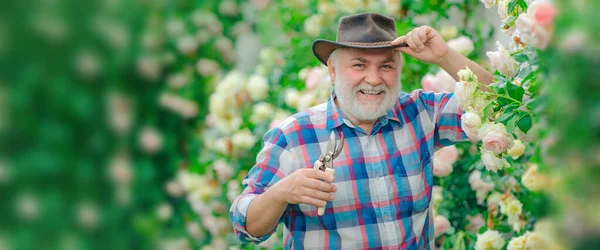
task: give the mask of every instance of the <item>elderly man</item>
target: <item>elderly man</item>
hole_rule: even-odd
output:
[[[409,94],[400,92],[401,52],[420,60],[438,65],[458,80],[457,71],[468,66],[478,77],[481,82],[490,83],[494,78],[489,72],[451,49],[434,29],[424,26],[414,29],[404,36],[397,37],[393,19],[374,13],[364,13],[341,18],[336,41],[318,40],[313,43],[313,51],[318,60],[327,65],[335,89],[327,102],[291,116],[265,134],[262,149],[257,157],[257,162],[244,181],[245,189],[232,205],[230,212],[235,232],[241,240],[259,242],[266,240],[273,233],[280,222],[285,223],[284,244],[285,249],[433,249],[434,236],[430,202],[433,182],[431,156],[439,148],[468,138],[461,129],[461,110],[452,93],[425,93],[418,89]],[[322,171],[312,166],[322,157],[332,131],[335,138],[346,138],[341,151],[332,162],[333,171]],[[324,207],[321,215],[317,211],[319,207]]]

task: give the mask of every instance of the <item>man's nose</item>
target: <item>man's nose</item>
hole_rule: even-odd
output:
[[[382,77],[381,73],[378,68],[374,67],[376,68],[371,68],[367,70],[365,78],[365,80],[368,84],[373,85],[378,85],[382,83]]]

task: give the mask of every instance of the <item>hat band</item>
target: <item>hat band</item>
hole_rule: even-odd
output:
[[[390,46],[392,41],[385,41],[384,42],[362,43],[364,42],[339,42],[340,44],[354,46]]]

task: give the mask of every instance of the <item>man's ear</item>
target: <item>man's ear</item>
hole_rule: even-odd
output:
[[[327,65],[330,78],[330,79],[332,83],[335,82],[336,77],[334,65],[333,61],[331,57],[329,57],[327,61]]]

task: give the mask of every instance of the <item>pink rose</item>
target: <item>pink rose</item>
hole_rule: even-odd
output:
[[[478,229],[483,226],[485,225],[485,221],[481,213],[478,214],[474,216],[467,215],[469,216],[466,217],[469,222],[469,225],[465,228],[468,230],[474,232],[478,232]]]
[[[434,221],[434,225],[435,237],[437,237],[443,234],[449,229],[450,225],[450,224],[449,220],[445,217],[441,215],[436,215]]]
[[[455,88],[456,82],[456,81],[450,74],[445,71],[441,69],[435,75],[437,82],[437,86],[438,92],[453,92]]]
[[[550,40],[550,31],[544,26],[536,22],[533,18],[529,13],[522,13],[518,18],[515,23],[516,28],[519,33],[519,37],[520,41],[528,45],[538,48],[544,49],[548,44]]]
[[[453,166],[449,164],[443,163],[437,163],[435,160],[433,163],[433,175],[436,176],[441,177],[445,177],[449,175],[453,170]]]
[[[556,10],[554,5],[550,2],[545,0],[536,0],[529,6],[528,11],[537,23],[545,26],[551,24],[556,14]]]
[[[453,170],[453,164],[457,161],[458,157],[458,151],[456,146],[449,146],[441,149],[437,151],[434,155],[433,168],[433,172],[434,176],[443,177],[448,176]]]
[[[429,73],[428,73],[421,79],[421,83],[423,91],[428,92],[437,92],[437,80],[435,76]]]
[[[305,84],[308,89],[314,89],[321,84],[324,83],[330,82],[330,80],[327,68],[323,67],[316,67],[311,69],[307,76]]]
[[[500,123],[486,123],[479,129],[478,134],[478,138],[483,139],[483,146],[485,149],[498,154],[505,152],[509,148],[513,146],[513,139],[511,135],[507,133],[506,129],[504,125]]]

